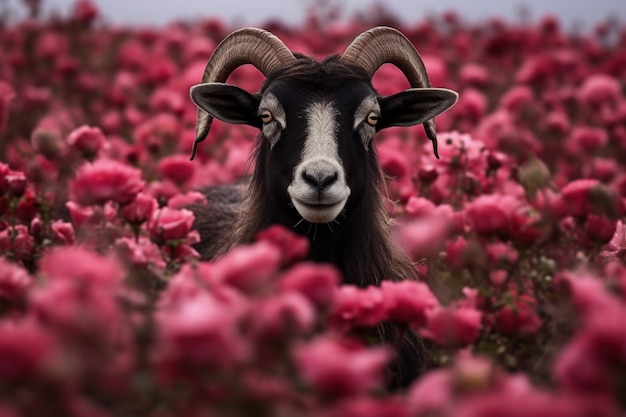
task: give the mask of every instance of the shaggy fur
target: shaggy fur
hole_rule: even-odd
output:
[[[278,142],[271,150],[268,142],[261,133],[253,154],[254,169],[250,178],[237,185],[206,189],[208,204],[192,206],[197,218],[195,225],[201,235],[201,241],[196,247],[204,259],[214,259],[235,246],[253,242],[258,232],[274,224],[280,224],[309,239],[310,245],[309,260],[334,264],[343,274],[344,282],[362,287],[379,284],[384,280],[415,279],[415,269],[411,262],[392,242],[388,215],[385,206],[384,180],[373,142],[366,149],[354,129],[352,117],[361,100],[374,92],[369,79],[362,69],[344,64],[335,56],[320,62],[299,55],[297,64],[271,74],[260,92],[271,91],[286,109],[290,110],[287,115],[287,128]],[[339,155],[343,163],[351,193],[343,213],[335,221],[328,224],[311,224],[303,220],[292,205],[286,191],[303,146],[305,105],[315,100],[331,100],[339,111]],[[378,337],[397,347],[398,359],[390,368],[390,386],[404,386],[414,379],[423,366],[423,348],[420,340],[412,331],[390,324],[385,324],[377,329]]]

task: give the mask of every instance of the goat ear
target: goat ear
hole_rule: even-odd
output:
[[[245,124],[260,128],[261,123],[257,113],[260,100],[259,96],[250,93],[238,87],[232,85],[221,83],[203,83],[191,87],[190,94],[192,101],[199,107],[210,115],[225,122],[233,124]]]
[[[380,98],[379,103],[381,110],[381,118],[377,126],[378,130],[388,127],[395,126],[411,126],[426,122],[453,106],[456,102],[458,98],[458,94],[452,90],[440,88],[412,88],[393,95]]]

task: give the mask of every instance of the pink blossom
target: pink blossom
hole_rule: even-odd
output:
[[[257,236],[258,241],[267,241],[280,249],[283,260],[282,264],[290,264],[294,262],[305,258],[309,250],[309,242],[307,238],[296,234],[282,226],[274,225],[262,231]]]
[[[532,91],[529,86],[523,85],[518,85],[511,88],[502,96],[501,101],[501,106],[508,110],[510,112],[515,114],[520,112],[524,107],[532,104],[534,100],[534,95]]]
[[[265,343],[269,340],[281,340],[288,336],[303,335],[310,333],[315,323],[316,316],[312,303],[300,293],[292,292],[286,292],[274,296],[263,299],[253,305],[254,314],[251,315],[249,324],[251,333],[256,340]]]
[[[158,345],[155,359],[165,377],[175,376],[186,369],[199,371],[203,372],[205,368],[214,369],[227,369],[246,360],[249,354],[249,346],[239,333],[237,323],[240,317],[227,305],[220,302],[208,294],[203,294],[188,300],[171,311],[164,311],[158,314],[157,318],[158,332]]]
[[[483,93],[473,88],[468,88],[460,94],[458,102],[452,110],[453,113],[458,116],[468,120],[474,123],[477,122],[483,118],[487,111],[487,98]]]
[[[489,74],[487,70],[483,65],[475,63],[470,63],[462,66],[459,73],[459,78],[462,83],[477,86],[483,86],[489,82]]]
[[[134,200],[122,208],[121,213],[125,220],[131,224],[138,225],[143,223],[149,220],[157,209],[158,207],[158,203],[154,197],[143,193],[138,193]]]
[[[361,327],[371,327],[387,319],[387,312],[385,308],[385,301],[383,293],[379,287],[371,286],[365,288],[361,288],[351,285],[342,285],[336,290],[330,316],[331,322],[340,328]]]
[[[5,381],[18,381],[33,382],[50,372],[56,348],[54,337],[40,325],[33,321],[23,321],[15,323],[4,322],[0,324],[0,374]]]
[[[436,255],[438,251],[442,249],[443,245],[451,230],[451,213],[446,213],[444,209],[436,212],[431,215],[416,219],[400,226],[394,231],[395,237],[401,248],[414,259],[419,259]]]
[[[33,237],[29,233],[27,227],[19,223],[18,225],[4,229],[5,230],[0,231],[0,253],[9,254],[17,260],[26,260],[31,258],[35,244]]]
[[[190,181],[195,172],[196,165],[191,161],[190,161],[188,156],[184,155],[173,155],[163,158],[159,163],[159,171],[162,176],[178,185],[183,185]]]
[[[79,283],[82,285],[95,285],[109,288],[116,287],[123,281],[125,274],[120,264],[114,259],[100,255],[85,248],[77,246],[72,246],[68,247],[56,247],[44,255],[40,262],[40,272],[51,281],[67,281]]]
[[[186,239],[191,230],[195,217],[193,213],[186,209],[177,210],[168,207],[164,207],[155,211],[152,215],[149,226],[151,238],[160,245],[168,241],[174,241]]]
[[[167,206],[174,209],[181,209],[186,207],[192,204],[206,204],[207,200],[205,196],[201,193],[194,191],[190,191],[183,194],[179,194],[175,195],[168,200]]]
[[[509,303],[496,312],[494,316],[496,329],[504,334],[510,335],[525,334],[533,334],[537,332],[543,323],[537,314],[536,309],[537,301],[532,295],[526,294],[514,296],[513,301]]]
[[[103,204],[108,201],[113,201],[122,204],[130,203],[144,187],[145,183],[141,178],[141,171],[137,169],[113,160],[107,160],[101,159],[91,163],[87,163],[80,168],[70,185],[71,199],[81,205],[86,206],[97,204]]]
[[[603,129],[585,126],[576,126],[572,131],[568,140],[568,144],[571,152],[575,154],[580,153],[590,153],[598,150],[605,146],[608,142],[608,136],[606,130]]]
[[[481,326],[482,312],[473,308],[463,307],[452,308],[450,307],[437,307],[427,313],[427,327],[419,331],[423,336],[431,339],[441,345],[451,347],[458,347],[465,346],[472,343],[477,339]]]
[[[106,141],[106,138],[100,128],[84,125],[75,129],[67,136],[66,140],[69,146],[88,156],[95,156],[103,146]]]
[[[451,373],[447,370],[440,369],[429,372],[419,379],[412,387],[407,395],[407,408],[411,411],[412,415],[420,416],[435,415],[448,415],[454,406],[451,390],[453,380]]]
[[[247,293],[252,293],[265,289],[276,275],[280,266],[281,258],[279,249],[272,245],[266,242],[259,242],[252,245],[242,246],[235,248],[214,264],[213,274],[219,282],[227,284]]]
[[[71,245],[75,243],[75,234],[74,229],[71,223],[65,222],[61,220],[56,220],[51,223],[51,229],[53,233],[53,238],[56,243],[64,245]]]
[[[22,268],[8,261],[4,258],[0,256],[0,298],[10,301],[16,301],[21,299],[25,296],[27,291],[33,283],[32,277]]]
[[[75,226],[80,227],[90,224],[96,224],[98,219],[94,210],[93,207],[84,207],[72,201],[69,201],[65,204],[69,212],[72,222]]]
[[[121,238],[115,241],[115,245],[116,249],[123,259],[127,259],[133,264],[140,267],[152,266],[160,270],[164,270],[166,266],[165,262],[162,257],[159,247],[155,243],[144,237],[142,237],[137,240],[128,238]]]
[[[385,348],[364,348],[357,345],[350,345],[328,337],[320,336],[307,343],[294,346],[292,353],[298,369],[303,380],[311,385],[316,391],[325,396],[334,398],[348,396],[366,392],[382,384],[382,373],[390,355]]]
[[[520,202],[517,198],[507,195],[492,194],[488,195],[482,195],[470,202],[465,207],[465,213],[470,223],[478,234],[496,234],[508,231],[510,221],[513,217],[515,212],[522,206]]]
[[[579,179],[571,182],[561,189],[561,197],[557,204],[557,208],[558,212],[567,215],[578,217],[584,216],[592,212],[593,207],[592,200],[592,190],[600,185],[599,181],[594,179]]]
[[[78,21],[84,23],[89,23],[98,17],[100,12],[98,8],[95,3],[90,0],[79,0],[74,4],[73,11],[73,17]]]
[[[438,301],[425,283],[407,280],[398,282],[384,281],[380,284],[383,295],[384,308],[386,311],[388,320],[412,325],[416,327],[422,327],[426,322],[426,318],[429,311],[439,305]]]
[[[614,257],[623,261],[626,262],[626,227],[621,220],[616,223],[616,227],[613,235],[607,246],[607,250],[603,251],[602,255],[606,257]]]
[[[297,264],[281,275],[278,282],[278,289],[282,292],[295,292],[301,294],[318,307],[327,307],[331,302],[336,289],[341,279],[339,271],[334,267],[330,265],[317,264],[309,262],[302,262]]]
[[[593,108],[601,105],[605,103],[612,104],[616,103],[621,98],[621,88],[619,82],[614,78],[605,74],[596,74],[586,78],[579,90],[578,95],[578,99],[585,105]]]

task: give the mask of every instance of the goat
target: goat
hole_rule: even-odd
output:
[[[434,117],[454,105],[458,97],[455,91],[431,87],[425,67],[413,44],[396,29],[378,26],[359,35],[341,56],[334,55],[319,61],[290,51],[279,38],[262,29],[246,28],[233,32],[220,43],[207,63],[201,83],[190,88],[190,96],[198,108],[193,157],[197,146],[208,134],[213,117],[232,124],[245,124],[259,128],[260,134],[253,154],[254,168],[249,180],[235,185],[211,188],[206,192],[208,204],[194,207],[197,219],[195,226],[201,234],[201,241],[197,248],[204,259],[212,259],[237,245],[252,242],[259,231],[277,223],[308,237],[310,242],[309,260],[334,264],[343,274],[344,282],[360,286],[377,285],[383,280],[415,279],[416,271],[409,258],[396,248],[391,236],[384,195],[384,179],[373,142],[376,131],[393,126],[410,126],[422,123],[438,159]],[[389,96],[379,96],[370,80],[383,63],[392,63],[408,78],[411,88]],[[225,82],[230,73],[242,64],[252,64],[267,77],[260,91],[254,94]],[[401,348],[399,374],[409,365],[419,367],[419,340],[412,334],[388,326],[380,329],[384,340],[393,341],[402,334],[409,341]],[[404,373],[397,378],[405,381],[415,376]]]

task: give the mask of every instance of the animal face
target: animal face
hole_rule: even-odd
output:
[[[457,99],[457,93],[446,89],[430,88],[423,64],[414,48],[403,35],[391,28],[377,28],[362,34],[346,51],[342,57],[334,56],[319,62],[311,58],[293,54],[273,35],[257,29],[244,29],[231,35],[217,49],[207,66],[203,83],[192,87],[191,98],[199,108],[196,144],[206,136],[212,116],[229,123],[255,125],[260,131],[260,146],[256,163],[262,162],[265,168],[261,174],[276,208],[288,214],[294,210],[303,219],[311,223],[330,223],[343,212],[347,214],[358,205],[365,193],[379,185],[375,183],[379,169],[372,142],[377,130],[392,126],[410,126],[423,123],[436,151],[436,141],[433,118],[453,105]],[[384,61],[394,63],[407,75],[413,88],[388,96],[379,96],[371,85],[371,76]],[[268,77],[259,93],[254,94],[224,83],[225,76],[244,61],[247,48],[254,49],[250,53],[254,64]],[[371,43],[378,52],[366,56],[360,52]],[[396,43],[399,50],[387,46]]]

